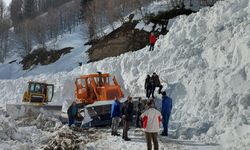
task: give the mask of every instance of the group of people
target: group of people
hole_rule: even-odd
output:
[[[152,150],[152,142],[155,150],[159,149],[158,141],[157,137],[160,130],[160,123],[162,122],[163,126],[163,130],[161,134],[163,136],[168,136],[168,123],[172,108],[172,98],[168,97],[165,91],[163,91],[162,93],[161,91],[162,97],[162,107],[161,111],[158,111],[155,106],[155,102],[154,99],[148,99],[145,107],[142,102],[141,98],[139,98],[137,108],[136,127],[143,127],[145,132],[145,135],[147,143],[148,150]],[[111,135],[116,136],[121,136],[118,132],[118,128],[121,120],[122,120],[123,128],[122,138],[126,141],[130,141],[131,140],[128,136],[128,131],[133,121],[134,107],[132,102],[132,98],[129,96],[123,105],[121,105],[119,100],[117,99],[112,103],[111,118],[112,116]]]
[[[154,92],[157,86],[158,88],[159,86],[158,93],[161,94],[162,87],[163,87],[160,82],[159,76],[154,72],[152,76],[151,76],[148,74],[145,80],[145,84],[146,96],[148,98],[150,98],[152,94],[152,98],[156,98],[154,96]]]

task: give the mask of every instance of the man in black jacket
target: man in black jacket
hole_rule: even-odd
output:
[[[146,80],[145,78],[145,83],[146,97],[149,98],[150,98],[151,93],[153,95],[152,91],[153,87],[153,79],[149,76],[151,75],[147,75]]]
[[[141,121],[140,117],[143,112],[144,108],[142,101],[142,99],[140,96],[138,100],[137,111],[136,126],[137,128],[141,128],[142,126],[142,119]]]
[[[160,82],[159,76],[154,72],[151,78],[152,78],[153,82],[152,96],[154,99],[154,92],[156,87],[159,87],[158,93],[161,94],[161,91],[163,87]]]
[[[127,101],[125,101],[122,108],[122,112],[123,126],[123,134],[122,138],[126,141],[130,141],[131,139],[128,138],[128,131],[131,123],[133,119],[133,108],[132,97],[128,96]]]

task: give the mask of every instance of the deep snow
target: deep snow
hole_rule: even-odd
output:
[[[170,124],[171,127],[176,129],[176,136],[180,139],[189,139],[210,143],[218,143],[222,145],[224,149],[247,149],[250,145],[250,61],[250,0],[226,0],[222,2],[218,2],[213,8],[204,8],[197,13],[189,16],[181,16],[172,22],[169,33],[165,36],[160,36],[157,42],[155,51],[149,52],[147,47],[136,52],[130,52],[117,57],[107,59],[97,62],[83,65],[83,69],[77,68],[69,72],[61,72],[53,74],[43,74],[11,80],[0,80],[0,89],[1,105],[8,103],[15,103],[20,101],[27,81],[32,80],[46,81],[55,84],[56,88],[54,101],[53,104],[62,104],[66,107],[68,102],[74,98],[72,89],[74,78],[82,74],[92,73],[97,71],[108,72],[116,76],[126,94],[130,93],[134,96],[144,96],[144,91],[143,87],[146,75],[155,72],[159,74],[167,92],[174,99],[174,108]]]

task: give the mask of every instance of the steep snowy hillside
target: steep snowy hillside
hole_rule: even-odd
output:
[[[57,61],[56,62],[49,65],[44,66],[38,65],[39,66],[34,66],[34,68],[29,70],[23,70],[22,68],[22,64],[20,64],[21,58],[17,58],[16,54],[12,57],[6,60],[4,64],[0,64],[0,79],[13,79],[21,77],[36,75],[43,73],[54,73],[66,71],[71,71],[79,65],[78,63],[80,62],[85,63],[88,61],[88,56],[86,52],[86,50],[90,47],[88,46],[84,46],[84,44],[88,41],[87,28],[86,26],[77,26],[75,30],[71,33],[67,33],[59,36],[56,40],[49,41],[46,43],[47,47],[47,49],[62,49],[66,47],[73,47],[73,48],[70,53],[63,56]],[[17,59],[17,61],[13,63],[9,64],[7,63],[16,59]],[[36,48],[35,46],[34,49]]]
[[[108,72],[115,75],[118,79],[126,93],[132,93],[133,96],[144,95],[144,80],[147,74],[158,73],[168,93],[174,99],[174,109],[170,124],[174,126],[177,130],[176,134],[178,138],[198,140],[210,143],[218,142],[223,145],[223,149],[246,149],[250,147],[250,58],[250,0],[226,0],[219,2],[212,8],[204,8],[197,13],[189,16],[182,16],[176,19],[173,23],[168,34],[161,37],[157,42],[157,47],[155,51],[149,52],[147,47],[137,52],[124,54],[115,58],[110,58],[97,62],[84,65],[82,70],[77,68],[70,72],[65,72],[53,74],[43,74],[32,77],[21,78],[14,80],[0,80],[0,97],[1,104],[20,102],[24,86],[28,80],[45,80],[49,83],[54,83],[56,87],[56,92],[54,103],[66,105],[68,100],[73,99],[72,85],[75,77],[81,74],[92,73],[97,71]]]

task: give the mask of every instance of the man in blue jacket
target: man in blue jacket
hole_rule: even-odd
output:
[[[164,136],[168,136],[168,125],[171,112],[172,108],[172,99],[166,95],[166,94],[165,90],[163,93],[162,91],[162,111],[161,109],[162,117],[162,121],[164,130],[163,131],[161,135]]]
[[[68,120],[69,126],[71,126],[73,124],[75,124],[75,121],[77,117],[78,111],[78,107],[76,101],[73,101],[73,102],[70,107],[69,107],[67,111],[68,117],[69,122]]]
[[[114,102],[112,103],[111,116],[112,120],[111,131],[111,135],[118,136],[120,136],[120,133],[119,135],[117,131],[119,126],[119,125],[121,118],[120,120],[121,112],[121,106],[119,100],[116,98]]]

